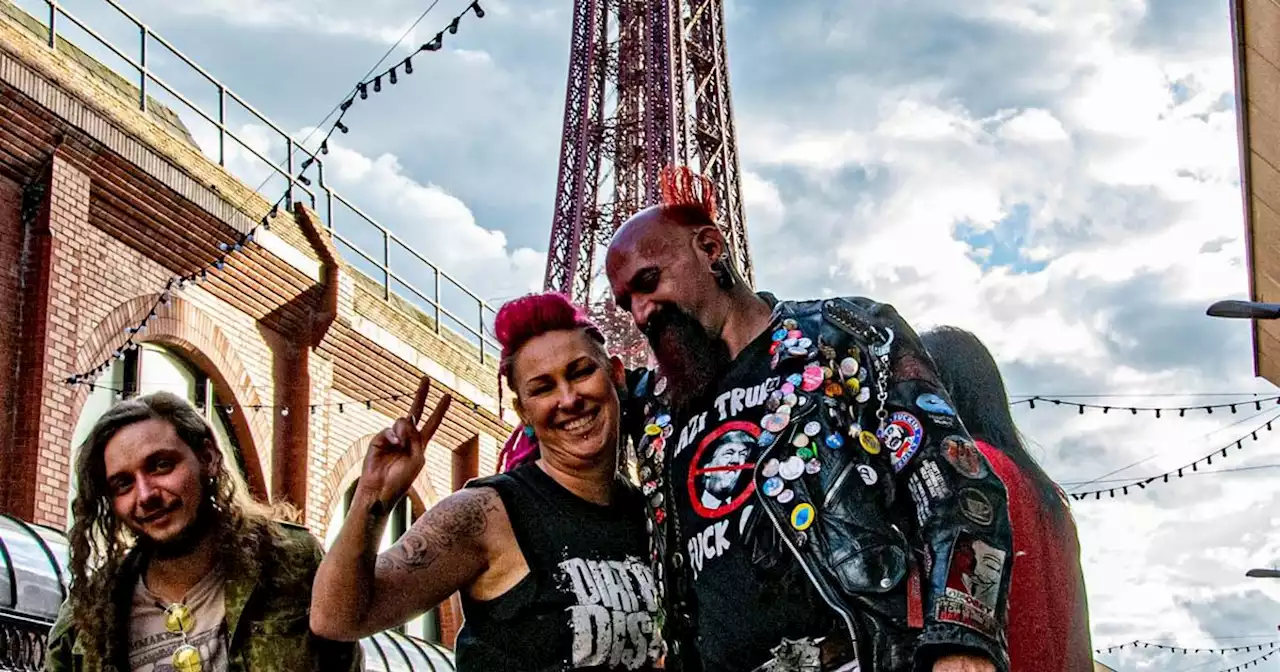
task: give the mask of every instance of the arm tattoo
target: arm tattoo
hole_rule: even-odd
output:
[[[484,489],[458,493],[427,512],[401,538],[393,547],[377,558],[377,569],[409,573],[431,569],[438,560],[456,551],[459,546],[477,540],[487,529],[489,515],[498,510],[499,499],[493,490]]]

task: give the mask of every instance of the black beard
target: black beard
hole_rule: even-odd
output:
[[[667,379],[667,394],[672,409],[681,414],[698,400],[722,377],[732,362],[728,345],[724,340],[711,334],[693,317],[678,307],[668,304],[661,308],[651,316],[643,331],[658,363],[661,375]]]

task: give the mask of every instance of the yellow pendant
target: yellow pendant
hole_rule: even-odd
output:
[[[178,603],[169,605],[165,612],[165,625],[167,630],[172,633],[191,633],[194,627],[194,618],[189,608],[185,605]]]
[[[202,662],[200,652],[195,647],[188,644],[184,644],[175,650],[172,656],[172,664],[176,672],[202,672]]]

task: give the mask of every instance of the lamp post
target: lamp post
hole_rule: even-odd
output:
[[[1207,309],[1206,314],[1213,317],[1244,319],[1280,319],[1280,303],[1271,303],[1235,300],[1223,300],[1213,304]]]

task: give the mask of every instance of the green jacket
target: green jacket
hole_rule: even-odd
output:
[[[323,554],[319,542],[304,528],[284,524],[289,541],[283,553],[284,561],[305,569],[306,582],[275,591],[267,590],[269,565],[258,573],[229,576],[225,589],[225,617],[229,637],[228,672],[242,672],[312,670],[327,672],[357,672],[363,670],[363,659],[359,644],[325,640],[311,634],[309,624],[310,599],[313,579]],[[69,599],[63,606],[49,636],[49,646],[45,663],[45,672],[119,672],[111,661],[92,667],[87,664],[71,620]],[[131,604],[132,588],[137,575],[139,558],[132,552],[122,565],[120,589],[116,617],[127,617]]]

